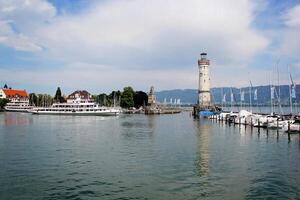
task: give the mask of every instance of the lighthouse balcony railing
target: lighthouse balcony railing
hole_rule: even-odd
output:
[[[210,64],[209,60],[198,60],[198,65],[209,65]]]

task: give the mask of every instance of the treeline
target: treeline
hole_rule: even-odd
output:
[[[124,88],[122,92],[120,91],[113,91],[109,94],[102,93],[102,94],[97,95],[93,95],[95,102],[102,106],[120,106],[124,108],[133,108],[131,107],[139,108],[139,107],[147,105],[148,101],[148,96],[145,92],[141,91],[134,91],[132,87],[129,86]]]
[[[59,86],[56,91],[55,95],[53,98],[51,95],[47,94],[40,94],[30,93],[29,96],[29,101],[30,105],[32,105],[40,107],[45,107],[50,106],[54,103],[62,103],[66,102],[66,98],[62,96],[61,90]]]
[[[135,91],[129,86],[124,88],[122,92],[118,90],[119,91],[113,91],[109,94],[102,93],[98,95],[92,95],[92,97],[96,103],[102,106],[119,106],[125,108],[133,108],[131,107],[139,108],[139,107],[147,105],[148,101],[148,96],[145,92],[141,91]],[[48,94],[40,94],[30,93],[29,96],[29,100],[31,105],[38,106],[38,107],[43,106],[50,106],[54,103],[62,103],[66,102],[66,97],[63,96],[60,88],[58,87],[54,97]]]

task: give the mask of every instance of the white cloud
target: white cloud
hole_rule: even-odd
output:
[[[234,74],[235,68],[224,68],[228,66],[245,66],[257,54],[265,50],[270,41],[253,27],[256,9],[260,7],[261,1],[243,0],[209,0],[191,0],[187,1],[177,0],[150,0],[132,0],[128,1],[120,0],[101,2],[97,1],[91,6],[78,14],[67,14],[57,15],[56,10],[49,2],[41,0],[14,0],[10,1],[0,0],[0,19],[5,26],[7,32],[0,30],[0,43],[5,44],[18,50],[31,51],[40,51],[36,55],[42,59],[59,60],[66,64],[59,69],[40,69],[40,71],[30,72],[22,71],[17,74],[23,74],[18,81],[29,82],[34,82],[38,85],[42,82],[56,85],[60,83],[75,87],[84,77],[90,81],[84,81],[83,86],[90,87],[105,87],[118,88],[129,84],[144,88],[154,84],[163,89],[197,87],[197,59],[200,51],[207,51],[216,70],[216,76],[224,80],[223,73]],[[92,63],[93,69],[90,69],[91,65],[86,63]],[[235,84],[233,80],[230,84]]]
[[[289,10],[283,17],[285,20],[285,24],[289,27],[300,28],[300,5],[298,5],[294,7]]]
[[[252,27],[255,5],[253,1],[247,0],[238,1],[232,0],[214,0],[208,1],[192,0],[185,2],[180,0],[164,1],[154,0],[150,1],[136,0],[130,1],[111,1],[105,4],[96,5],[87,12],[84,12],[78,16],[68,15],[57,17],[54,22],[45,27],[41,27],[35,34],[45,46],[48,47],[53,56],[64,55],[66,59],[83,59],[93,59],[98,61],[109,62],[117,57],[123,62],[129,60],[130,63],[122,63],[125,65],[131,65],[134,61],[139,64],[148,61],[148,57],[159,61],[166,60],[174,65],[173,59],[177,57],[176,61],[182,56],[188,57],[189,60],[198,55],[199,51],[206,50],[220,62],[233,63],[237,65],[248,60],[258,52],[264,49],[268,45],[268,40]]]
[[[52,5],[45,1],[41,0],[0,0],[0,43],[4,44],[17,50],[24,51],[39,51],[43,48],[38,44],[36,40],[32,34],[35,29],[39,28],[48,22],[51,18],[55,16],[55,9]]]
[[[300,5],[297,5],[289,10],[283,15],[284,23],[286,27],[283,32],[282,37],[281,46],[279,52],[286,56],[299,59],[300,49],[300,41],[299,37],[300,33]]]

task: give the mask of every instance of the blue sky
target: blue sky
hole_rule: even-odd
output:
[[[165,1],[154,0],[150,1],[140,0],[48,0],[0,0],[0,85],[7,84],[15,88],[26,89],[31,92],[44,93],[54,93],[58,85],[66,93],[79,89],[86,89],[94,93],[108,92],[129,85],[138,90],[148,90],[152,84],[157,90],[193,88],[197,88],[197,60],[201,51],[206,51],[211,62],[211,76],[212,86],[247,86],[250,80],[256,85],[264,85],[276,81],[276,64],[279,60],[280,82],[284,84],[288,83],[288,67],[297,83],[300,83],[300,0],[287,0],[283,1],[269,0],[213,0],[209,1],[195,0],[183,1],[179,0]]]

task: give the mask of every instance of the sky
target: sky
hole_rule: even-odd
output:
[[[224,86],[237,87],[249,86],[249,79],[255,85],[277,84],[279,75],[279,83],[284,84],[289,84],[289,71],[296,83],[300,83],[300,0],[212,0],[208,1],[200,0],[92,0],[0,0],[0,86],[6,84],[13,88],[24,89],[30,92],[53,94],[58,86],[67,94],[78,89],[85,89],[95,94],[115,90],[121,90],[126,86],[131,86],[136,90],[148,91],[152,85],[158,90],[197,88],[198,76],[197,60],[202,52],[206,52],[211,62],[210,69],[212,87],[220,87]]]

